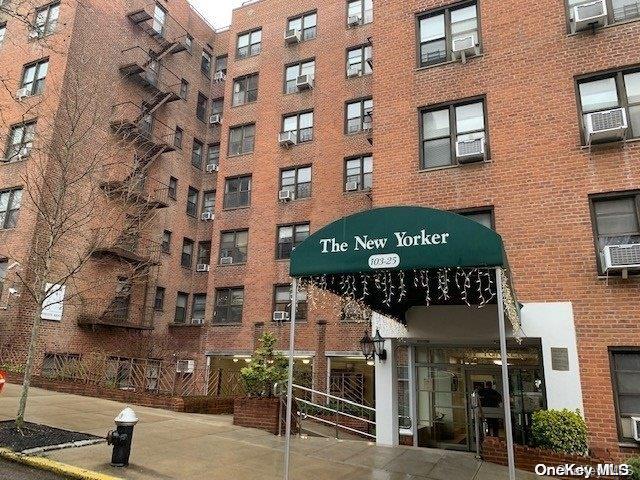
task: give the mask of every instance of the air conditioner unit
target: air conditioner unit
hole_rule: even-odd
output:
[[[228,256],[224,256],[220,258],[220,265],[229,265],[233,264],[233,257]]]
[[[358,182],[356,181],[347,181],[345,185],[345,190],[348,191],[357,191],[358,189]]]
[[[29,96],[30,96],[30,92],[29,88],[20,88],[16,93],[16,98],[19,102],[20,101]]]
[[[286,202],[286,201],[290,201],[294,199],[294,192],[293,192],[289,190],[283,190],[280,190],[278,195],[279,201]]]
[[[605,271],[615,271],[640,270],[640,244],[626,244],[622,245],[609,245],[604,247],[604,267]]]
[[[348,21],[347,22],[349,27],[353,27],[358,26],[361,24],[362,19],[361,15],[353,15],[348,17]]]
[[[209,164],[211,165],[206,165],[206,172],[209,173],[213,173],[219,171],[219,165],[217,164]]]
[[[296,87],[300,90],[305,90],[313,88],[313,76],[308,74],[304,74],[306,75],[301,75],[297,77],[296,82]]]
[[[217,125],[221,124],[222,120],[222,115],[220,114],[213,114],[215,115],[211,115],[209,119],[209,123],[212,125]]]
[[[299,43],[301,40],[301,32],[298,30],[287,30],[285,33],[285,40],[286,44],[292,44]]]
[[[206,221],[213,221],[215,218],[215,214],[212,212],[203,212],[201,215],[201,220]]]
[[[479,53],[479,46],[476,35],[472,33],[467,35],[457,37],[452,40],[452,52],[454,58],[460,58],[465,62],[467,56],[478,55]]]
[[[41,36],[39,31],[36,29],[31,29],[29,32],[28,37],[31,39],[35,39],[40,37]]]
[[[373,129],[373,111],[369,110],[364,112],[363,119],[363,123],[362,128],[364,132],[371,133]]]
[[[204,323],[204,319],[202,318],[196,318],[192,317],[191,320],[191,325],[201,325]]]
[[[476,139],[456,141],[456,156],[460,164],[471,163],[483,160],[485,156],[485,145],[484,138],[478,138]]]
[[[276,311],[274,312],[273,313],[273,321],[279,322],[284,321],[288,321],[289,319],[289,313],[285,311]]]
[[[631,417],[632,427],[633,436],[634,440],[640,442],[640,417]]]
[[[217,81],[224,81],[226,77],[225,73],[223,71],[219,71],[214,73],[214,80]]]
[[[193,373],[195,369],[195,361],[193,360],[179,360],[177,361],[176,372],[179,373]]]
[[[349,67],[347,71],[347,77],[351,78],[360,76],[362,71],[360,67]]]
[[[197,272],[209,272],[210,270],[210,265],[208,264],[197,264],[196,269]]]
[[[289,131],[285,132],[281,132],[279,135],[278,139],[281,146],[288,147],[293,146],[297,144],[297,136],[296,131]]]
[[[573,33],[587,29],[591,29],[604,26],[607,24],[607,11],[606,0],[597,0],[573,6],[573,16],[571,26]]]
[[[626,111],[623,107],[614,109],[590,113],[585,115],[585,132],[587,139],[587,144],[590,145],[595,142],[618,141],[624,139],[626,131],[628,127]]]

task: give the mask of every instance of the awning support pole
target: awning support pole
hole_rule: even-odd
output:
[[[499,329],[501,357],[501,364],[503,391],[504,420],[505,427],[509,476],[509,480],[516,480],[515,471],[514,446],[511,416],[510,391],[509,385],[508,362],[504,308],[504,303],[502,287],[503,278],[503,269],[498,267],[496,270],[496,286]]]
[[[295,339],[295,329],[297,304],[298,290],[298,279],[294,277],[292,281],[291,308],[290,323],[289,357],[288,370],[287,395],[286,422],[285,438],[284,467],[284,480],[289,480],[290,449],[291,431],[292,401],[293,369],[294,365]]]

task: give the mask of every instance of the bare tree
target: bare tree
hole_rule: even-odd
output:
[[[22,304],[29,304],[31,327],[16,425],[22,429],[42,320],[43,308],[50,310],[58,306],[84,308],[109,308],[109,303],[96,306],[96,302],[112,301],[112,309],[127,309],[121,299],[131,299],[132,289],[138,284],[145,285],[152,269],[156,266],[161,240],[151,236],[158,206],[162,203],[167,187],[149,177],[148,169],[152,159],[163,151],[162,142],[151,138],[151,133],[145,127],[144,114],[130,112],[131,117],[114,118],[114,108],[106,103],[97,80],[82,73],[91,71],[87,64],[67,73],[59,101],[50,110],[45,100],[31,104],[27,109],[39,111],[37,126],[31,126],[19,143],[10,142],[4,161],[23,161],[24,167],[21,176],[23,187],[21,214],[34,219],[33,237],[26,260],[21,258],[28,252],[0,252],[1,256],[14,260],[11,274]],[[148,293],[145,288],[139,295],[141,304],[146,306]],[[104,291],[116,293],[111,301]]]

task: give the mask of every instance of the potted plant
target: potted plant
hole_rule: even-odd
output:
[[[276,339],[272,333],[264,332],[259,341],[260,345],[253,354],[249,365],[241,369],[241,378],[248,397],[239,398],[234,401],[234,425],[264,429],[276,435],[278,431],[280,406],[280,399],[274,396],[273,388],[275,383],[285,380],[287,376],[287,359],[280,353],[275,351]]]

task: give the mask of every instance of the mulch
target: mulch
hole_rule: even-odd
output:
[[[60,429],[44,425],[26,422],[21,432],[16,429],[14,420],[0,421],[0,447],[8,448],[14,451],[19,452],[33,448],[64,444],[77,441],[99,439],[100,437],[94,435]]]

